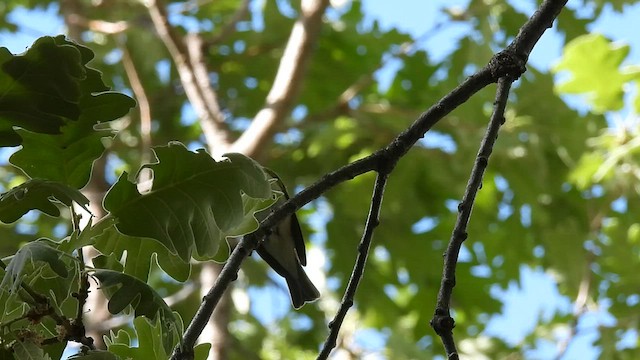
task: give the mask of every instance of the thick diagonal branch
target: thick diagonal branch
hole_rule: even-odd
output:
[[[294,25],[282,57],[271,89],[268,94],[264,107],[257,113],[249,127],[232,146],[232,151],[242,153],[251,156],[258,154],[271,139],[277,128],[289,114],[300,90],[305,71],[314,48],[321,29],[323,15],[329,3],[329,0],[302,0],[301,5],[301,15]]]
[[[199,34],[190,34],[184,39],[178,35],[169,23],[165,7],[160,0],[149,0],[147,6],[156,31],[168,50],[174,62],[187,97],[199,118],[204,135],[210,147],[215,146],[216,154],[223,154],[230,144],[228,129],[224,126],[224,117],[219,107],[216,94],[209,81],[209,76],[202,53],[203,42]]]

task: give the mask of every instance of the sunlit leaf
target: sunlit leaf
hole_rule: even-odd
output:
[[[566,71],[571,75],[570,79],[557,85],[557,89],[560,93],[573,94],[587,94],[590,102],[596,111],[601,112],[621,109],[623,105],[624,84],[632,80],[640,78],[640,68],[623,68],[622,64],[629,54],[630,46],[612,42],[600,34],[589,34],[576,38],[566,45],[562,59],[553,69],[557,72]]]

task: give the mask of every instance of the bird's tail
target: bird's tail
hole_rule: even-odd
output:
[[[291,276],[287,277],[286,280],[291,296],[293,306],[298,309],[308,302],[312,302],[316,300],[320,297],[320,293],[318,290],[308,277],[303,268],[299,264],[298,275],[295,279]]]

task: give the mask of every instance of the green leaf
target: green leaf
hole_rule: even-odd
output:
[[[16,221],[29,211],[36,209],[41,211],[51,216],[56,217],[60,215],[59,209],[55,203],[58,202],[70,207],[74,202],[81,206],[84,210],[89,211],[87,207],[89,201],[81,192],[66,185],[53,181],[37,179],[32,179],[0,195],[0,221],[7,223],[11,223]]]
[[[31,341],[27,341],[23,342],[22,341],[18,341],[13,344],[14,355],[16,359],[25,360],[52,360],[44,351],[41,346]]]
[[[243,206],[245,215],[254,215],[274,205],[283,194],[281,190],[282,188],[277,186],[274,179],[271,179],[272,196],[266,199],[254,198],[246,196],[243,196]],[[258,228],[259,224],[259,220],[254,216],[245,216],[242,220],[242,222],[237,225],[234,232],[237,236],[249,234]]]
[[[46,135],[34,133],[19,129],[15,131],[22,137],[22,148],[10,156],[10,162],[32,178],[44,178],[57,181],[78,189],[86,185],[90,177],[93,162],[104,153],[104,147],[101,141],[102,137],[111,136],[111,132],[99,132],[93,131],[70,141],[64,141],[64,137],[73,124],[62,128],[63,135]]]
[[[156,241],[147,238],[128,236],[118,232],[113,225],[94,239],[93,245],[97,250],[106,255],[115,254],[116,258],[121,259],[126,251],[126,259],[124,265],[124,273],[131,275],[142,281],[147,281],[154,254],[156,254],[159,266],[169,275],[177,281],[183,282],[187,280],[190,273],[190,264],[169,252],[166,248]]]
[[[274,205],[279,198],[283,194],[275,184],[275,179],[270,180],[273,192],[271,197],[267,199],[258,199],[245,196],[242,197],[245,216],[240,224],[239,223],[234,232],[235,236],[240,236],[248,234],[257,229],[259,225],[259,220],[257,219],[255,214],[260,212]],[[225,249],[228,251],[220,251],[211,259],[217,262],[222,263],[226,261],[230,254],[233,247],[227,241]],[[262,218],[266,217],[266,213]]]
[[[32,264],[37,261],[47,263],[54,272],[59,276],[65,278],[68,276],[67,265],[59,258],[64,254],[51,246],[50,240],[44,239],[39,240],[28,243],[21,247],[18,251],[11,259],[5,270],[5,274],[0,286],[4,290],[13,293],[19,288],[23,277],[27,275],[24,271],[27,264]]]
[[[640,93],[637,92],[634,98],[633,103],[633,109],[637,115],[638,114],[640,113]],[[640,81],[635,81],[635,85],[636,89],[640,88]]]
[[[270,185],[260,165],[251,159],[239,154],[226,154],[227,160],[217,162],[202,150],[195,153],[187,150],[181,143],[171,143],[167,146],[154,148],[159,163],[147,165],[154,173],[153,187],[148,193],[140,194],[135,185],[126,179],[127,173],[123,174],[106,196],[104,202],[105,208],[118,220],[117,229],[128,236],[147,237],[157,240],[184,261],[188,261],[194,252],[201,258],[210,258],[217,253],[221,240],[228,236],[238,235],[238,227],[244,227],[243,221],[246,216],[243,201],[243,195],[259,199],[266,199],[271,197]]]
[[[108,91],[109,89],[102,81],[100,72],[94,69],[86,67],[86,63],[93,58],[93,53],[88,49],[66,40],[62,37],[55,37],[56,43],[62,46],[73,46],[81,50],[82,56],[81,63],[85,76],[79,83],[79,89],[81,94],[78,98],[78,112],[77,121],[67,122],[61,127],[58,135],[45,134],[18,129],[14,132],[22,138],[22,148],[11,156],[10,162],[21,169],[29,176],[33,178],[42,178],[59,181],[75,188],[82,188],[89,180],[93,161],[102,155],[104,147],[101,141],[103,137],[113,136],[113,131],[106,129],[99,130],[94,129],[96,125],[117,119],[127,114],[131,107],[135,106],[135,101],[126,95]]]
[[[197,360],[205,360],[207,359],[212,346],[210,343],[201,343],[194,347],[194,359]]]
[[[133,322],[137,336],[138,346],[134,348],[131,339],[127,333],[121,330],[115,335],[111,332],[111,337],[105,337],[105,342],[109,351],[123,358],[136,359],[168,359],[174,345],[177,344],[177,338],[172,338],[173,342],[167,342],[166,339],[171,337],[171,334],[167,334],[160,322],[156,321],[151,321],[144,317],[137,317]]]
[[[115,271],[102,269],[94,271],[93,276],[99,280],[101,284],[101,289],[106,292],[109,298],[108,309],[112,314],[117,314],[123,312],[128,306],[132,306],[135,312],[135,317],[138,318],[144,316],[152,320],[158,317],[162,326],[162,342],[170,349],[177,340],[179,336],[180,327],[179,321],[160,295],[152,288],[147,284],[127,274]]]
[[[0,48],[0,126],[2,130],[0,134],[0,146],[14,146],[20,144],[15,142],[16,135],[11,127],[18,126],[35,132],[51,134],[59,133],[60,127],[70,120],[77,120],[80,114],[79,101],[81,94],[80,83],[86,76],[86,72],[81,61],[81,53],[76,45],[60,44],[53,37],[41,37],[23,55],[13,56],[6,48]]]
[[[120,328],[116,333],[111,329],[109,336],[105,335],[104,338],[105,345],[107,346],[107,349],[110,349],[112,345],[120,344],[121,345],[129,346],[132,344],[131,339],[128,332]]]
[[[102,82],[100,72],[85,65],[95,56],[90,49],[67,40],[62,35],[55,37],[43,37],[37,40],[27,52],[14,57],[6,48],[0,48],[0,121],[0,146],[15,146],[21,144],[21,136],[12,128],[16,126],[40,134],[60,134],[63,126],[72,124],[77,121],[81,123],[71,127],[76,130],[67,129],[63,135],[57,138],[60,146],[68,145],[72,140],[86,136],[86,131],[92,132],[93,125],[101,122],[110,121],[123,116],[135,103],[132,99],[122,94],[108,92],[109,88]]]
[[[27,307],[21,297],[23,294],[19,292],[17,293],[10,293],[6,291],[0,291],[0,321],[3,322],[9,321],[20,318],[26,313]],[[4,277],[6,273],[0,268],[0,274]]]
[[[115,225],[116,219],[109,217],[105,217],[95,223],[93,222],[93,218],[90,218],[85,228],[80,231],[74,231],[67,237],[63,241],[59,242],[57,248],[61,251],[68,253],[71,253],[75,250],[88,245],[93,245],[96,237],[100,236],[106,230]]]
[[[603,157],[598,152],[588,152],[581,156],[581,157],[576,165],[572,170],[569,176],[569,180],[579,188],[577,189],[584,190],[591,186],[602,178],[596,180],[595,175],[599,170],[603,164]]]
[[[566,45],[562,59],[554,68],[554,72],[566,71],[571,74],[571,78],[557,85],[557,92],[569,94],[588,94],[588,100],[598,112],[620,110],[624,104],[624,85],[631,80],[637,80],[640,76],[640,69],[631,67],[621,68],[623,62],[629,54],[630,46],[612,42],[600,34],[590,34],[581,36],[573,40]]]

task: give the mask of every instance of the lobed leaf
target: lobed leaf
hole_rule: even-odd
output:
[[[20,138],[21,149],[11,156],[10,162],[21,169],[31,178],[44,178],[61,182],[76,188],[82,188],[89,180],[93,161],[102,155],[104,148],[100,138],[113,136],[113,132],[107,129],[99,130],[94,129],[95,125],[117,119],[127,114],[131,107],[135,106],[135,101],[126,95],[110,91],[102,80],[100,72],[85,65],[93,58],[93,51],[67,40],[62,36],[52,38],[57,47],[75,48],[80,54],[76,64],[82,68],[83,77],[77,81],[78,95],[74,97],[78,112],[73,121],[66,121],[58,126],[55,132],[43,132],[24,126],[20,129],[13,130],[11,126],[20,126],[20,124],[9,124],[12,133]]]
[[[565,47],[563,56],[560,62],[555,66],[554,71],[566,71],[571,74],[571,78],[557,85],[557,91],[568,94],[587,94],[588,98],[595,110],[600,112],[620,110],[624,104],[624,86],[627,82],[640,79],[640,69],[622,66],[630,51],[629,46],[612,42],[600,34],[587,34],[579,37],[568,43]],[[596,73],[600,76],[592,76]]]
[[[63,253],[51,246],[51,243],[46,239],[41,239],[28,243],[18,250],[16,254],[12,256],[10,261],[5,270],[4,276],[0,284],[0,288],[11,293],[17,291],[22,281],[23,277],[27,275],[25,272],[25,268],[28,263],[41,262],[47,263],[54,272],[60,277],[65,278],[69,275],[66,264],[60,259]]]
[[[192,255],[205,259],[213,257],[218,251],[221,240],[228,236],[234,236],[246,231],[247,227],[244,221],[247,215],[243,201],[244,195],[256,199],[267,199],[271,197],[271,188],[260,165],[251,159],[241,154],[226,154],[227,160],[217,162],[204,151],[190,152],[181,143],[171,143],[165,147],[158,147],[154,149],[159,162],[146,166],[154,171],[153,186],[149,192],[140,195],[135,185],[126,179],[127,173],[123,174],[106,195],[104,205],[111,215],[118,219],[117,229],[126,235],[138,237],[149,237],[162,243],[171,253],[176,254],[184,261],[189,261]]]
[[[18,341],[13,344],[12,348],[14,353],[14,358],[23,360],[51,360],[51,357],[47,354],[46,354],[41,346],[32,341]]]
[[[153,322],[145,318],[136,318],[133,322],[138,342],[138,346],[134,347],[131,337],[128,333],[123,330],[119,330],[117,334],[111,333],[109,337],[105,337],[105,343],[109,351],[123,358],[138,359],[168,359],[173,347],[168,347],[160,341],[163,337],[163,329],[157,322]],[[197,345],[194,349],[194,359],[199,360],[205,360],[208,355],[212,344],[204,343]]]
[[[12,146],[19,145],[19,137],[11,127],[18,126],[36,132],[50,134],[59,133],[60,127],[70,120],[77,120],[80,114],[79,101],[81,94],[80,82],[87,76],[83,66],[81,54],[77,46],[61,43],[53,37],[41,37],[23,54],[15,56],[5,48],[0,48],[0,129],[0,146]]]
[[[147,284],[129,275],[117,271],[100,269],[94,272],[93,276],[99,280],[101,284],[101,289],[106,292],[109,298],[108,309],[112,314],[117,314],[122,312],[129,306],[133,307],[136,319],[134,321],[140,321],[140,317],[144,316],[150,320],[159,319],[158,326],[162,326],[157,335],[158,343],[163,344],[165,350],[170,350],[180,337],[181,327],[180,321],[175,315],[159,294]]]
[[[131,275],[142,281],[147,281],[153,259],[153,255],[156,254],[159,266],[170,276],[177,281],[187,281],[190,271],[190,264],[181,260],[180,258],[171,253],[163,246],[159,243],[148,238],[134,237],[125,235],[117,231],[115,227],[110,227],[94,239],[93,246],[103,254],[107,255],[114,254],[116,258],[121,259],[126,250],[126,259],[124,263],[124,273]]]
[[[66,185],[55,181],[36,179],[32,179],[0,195],[0,221],[6,223],[10,223],[14,222],[31,210],[39,210],[51,216],[56,217],[60,215],[59,209],[55,203],[58,202],[70,207],[74,201],[88,212],[87,206],[90,202],[81,192]]]

